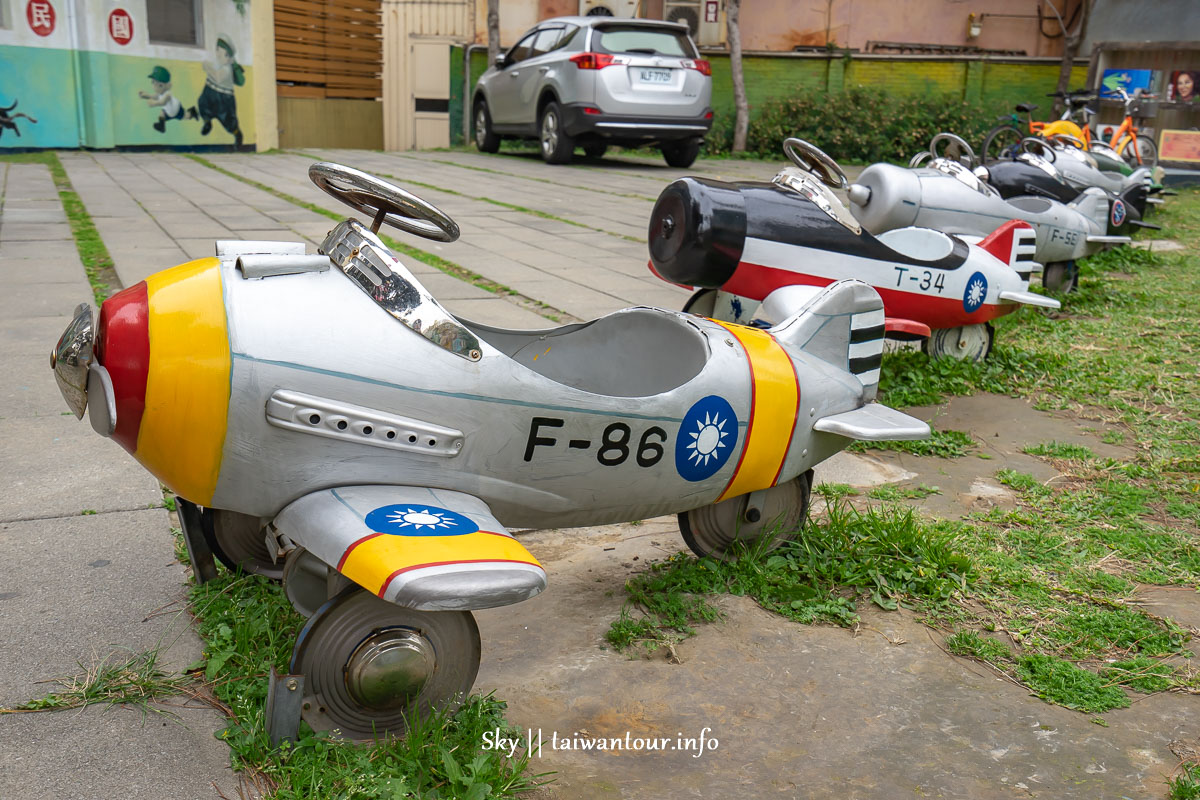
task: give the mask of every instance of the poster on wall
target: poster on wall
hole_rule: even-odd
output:
[[[1171,73],[1167,88],[1167,101],[1178,103],[1194,103],[1196,96],[1196,82],[1200,75],[1200,71],[1179,70]]]
[[[1106,69],[1103,74],[1101,82],[1101,95],[1119,95],[1117,89],[1122,89],[1130,95],[1134,94],[1137,89],[1141,89],[1144,93],[1149,93],[1153,84],[1154,76],[1154,71],[1147,69]]]
[[[1164,161],[1194,163],[1200,163],[1200,131],[1190,130],[1163,130],[1161,136],[1159,147],[1159,160]]]

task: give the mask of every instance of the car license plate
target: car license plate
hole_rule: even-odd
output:
[[[640,74],[640,78],[641,82],[654,83],[670,83],[671,79],[671,71],[666,69],[641,69]]]

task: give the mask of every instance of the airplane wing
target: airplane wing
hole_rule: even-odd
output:
[[[537,560],[498,522],[482,499],[456,491],[408,486],[371,485],[339,487],[309,494],[289,504],[273,521],[279,531],[364,588],[392,603],[420,610],[472,610],[506,605],[530,598],[546,588],[546,574]]]

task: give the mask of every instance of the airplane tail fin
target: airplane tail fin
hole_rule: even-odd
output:
[[[844,280],[822,287],[792,285],[780,288],[770,293],[764,300],[758,315],[773,324],[770,333],[781,341],[797,346],[812,355],[851,373],[863,384],[865,400],[873,400],[877,394],[885,328],[885,319],[882,300],[873,287],[859,280]]]
[[[1006,263],[1027,280],[1031,272],[1036,271],[1034,257],[1036,249],[1036,232],[1026,221],[1010,220],[999,227],[977,244],[998,259]]]

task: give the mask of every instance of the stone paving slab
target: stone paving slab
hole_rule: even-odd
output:
[[[49,681],[82,673],[79,662],[86,668],[111,657],[117,663],[148,650],[161,650],[160,664],[167,671],[180,671],[199,658],[200,648],[184,606],[184,583],[188,569],[175,560],[167,510],[156,509],[0,523],[0,562],[10,566],[0,584],[0,647],[6,669],[0,672],[0,706],[7,707],[44,695],[55,688]]]
[[[0,338],[5,344],[2,358],[4,379],[0,386],[0,419],[49,416],[60,416],[67,410],[50,369],[50,355],[58,339],[70,321],[72,308],[64,305],[65,312],[60,316],[22,318],[0,313]]]
[[[92,707],[86,710],[0,716],[0,736],[4,741],[0,763],[0,797],[17,799],[94,800],[117,797],[121,800],[212,800],[219,797],[239,798],[237,778],[230,769],[228,747],[213,736],[225,723],[218,712],[206,708],[178,710],[174,720],[153,713],[145,717],[133,709]]]
[[[64,283],[88,286],[82,264],[72,242],[70,251],[59,250],[56,255],[36,258],[25,258],[7,257],[0,252],[0,267],[2,279],[13,284],[31,284]]]

